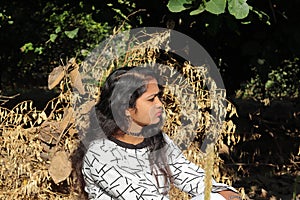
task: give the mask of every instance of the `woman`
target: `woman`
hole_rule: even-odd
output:
[[[171,183],[197,200],[204,199],[204,180],[205,174],[203,170],[186,159],[178,148],[170,139],[166,134],[161,132],[162,122],[162,103],[159,99],[163,89],[158,83],[158,79],[152,71],[145,68],[131,67],[125,67],[113,71],[108,77],[102,88],[99,102],[96,106],[96,112],[101,128],[106,136],[92,141],[85,155],[82,170],[86,186],[84,190],[88,193],[89,199],[124,199],[128,200],[135,199],[169,199],[168,193],[170,188]],[[224,184],[213,182],[211,198],[215,200],[228,199],[241,199],[235,189]]]

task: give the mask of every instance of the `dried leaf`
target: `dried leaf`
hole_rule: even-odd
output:
[[[39,135],[39,139],[43,141],[48,144],[56,144],[58,139],[59,134],[55,133],[48,133],[46,130],[42,129],[44,130],[40,131]]]
[[[40,140],[41,140],[48,144],[56,144],[58,140],[60,135],[59,124],[58,122],[53,122],[45,121],[45,123],[44,121],[40,127],[39,136],[38,136]]]
[[[219,154],[224,154],[229,155],[229,148],[226,144],[222,143],[220,146],[219,150]]]
[[[77,89],[80,94],[84,94],[85,92],[81,78],[78,68],[79,67],[75,67],[70,73],[71,83],[73,87]]]
[[[63,66],[57,66],[59,67],[55,67],[49,75],[48,78],[48,88],[51,90],[52,89],[60,83],[64,76],[64,70]]]
[[[63,118],[60,123],[59,129],[62,133],[68,126],[68,125],[74,121],[73,117],[72,119],[74,111],[72,107],[69,107],[64,110]]]
[[[56,152],[52,159],[50,164],[49,171],[51,177],[55,183],[56,184],[57,184],[67,179],[71,173],[72,169],[72,166],[67,154],[65,151],[59,151],[57,152]]]

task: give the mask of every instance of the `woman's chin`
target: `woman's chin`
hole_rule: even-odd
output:
[[[162,121],[162,117],[160,116],[159,116],[154,119],[153,120],[151,124],[157,124]]]

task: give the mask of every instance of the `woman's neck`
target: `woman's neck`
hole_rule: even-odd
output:
[[[144,137],[142,136],[133,136],[128,134],[124,134],[124,133],[122,134],[118,134],[114,135],[115,138],[123,142],[130,144],[136,145],[144,141]]]

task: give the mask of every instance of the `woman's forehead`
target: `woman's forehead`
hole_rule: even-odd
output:
[[[147,88],[143,95],[148,95],[155,94],[159,92],[158,82],[154,79],[153,79],[149,81],[148,80],[147,87]]]

